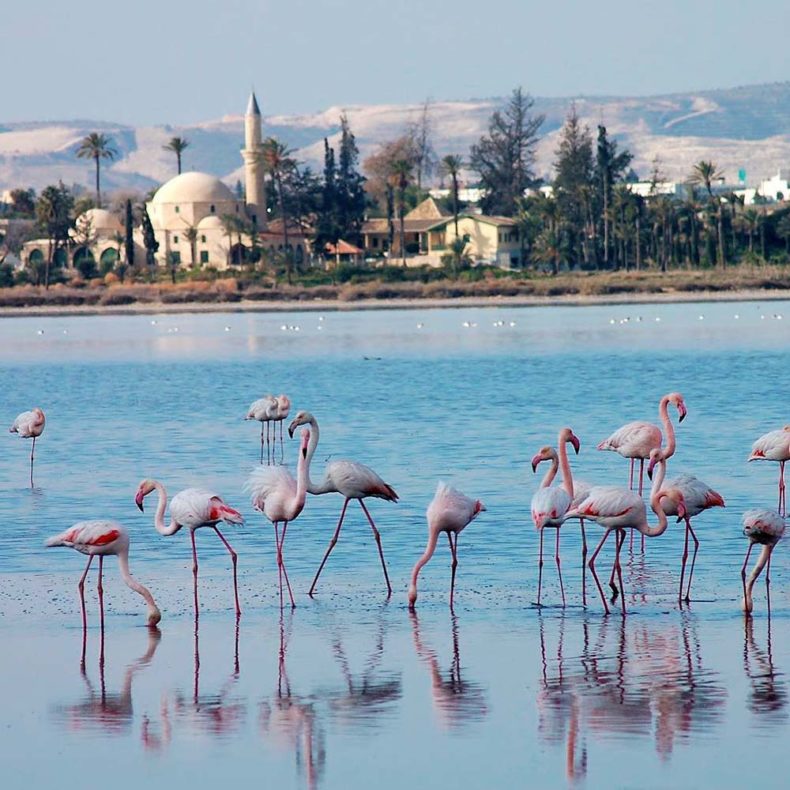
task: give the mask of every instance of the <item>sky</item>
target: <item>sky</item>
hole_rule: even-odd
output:
[[[785,0],[659,0],[573,0],[134,0],[122,3],[105,0],[39,0],[4,4],[0,43],[5,63],[0,122],[88,119],[134,124],[189,124],[243,112],[250,86],[254,86],[264,115],[312,113],[336,106],[504,96],[518,84],[535,96],[644,95],[790,80],[790,58],[786,36],[790,26],[790,4]]]

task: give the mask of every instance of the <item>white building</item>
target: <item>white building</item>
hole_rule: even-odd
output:
[[[757,193],[761,196],[771,201],[781,201],[790,199],[790,170],[784,169],[780,169],[776,175],[768,179],[762,181],[757,189]]]

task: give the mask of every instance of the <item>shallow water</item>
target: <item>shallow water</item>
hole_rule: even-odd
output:
[[[0,463],[0,635],[1,756],[12,786],[77,787],[111,772],[117,788],[229,779],[291,787],[564,786],[625,787],[783,786],[787,768],[790,587],[782,544],[772,560],[770,621],[761,580],[751,622],[739,613],[742,511],[776,504],[777,465],[744,463],[753,439],[788,420],[790,303],[774,302],[596,307],[433,310],[338,313],[240,314],[4,319],[0,322],[0,402],[5,420],[38,403],[49,420],[36,448],[35,489],[28,488],[29,443],[8,434]],[[528,514],[536,482],[529,458],[568,424],[583,441],[573,470],[586,480],[626,483],[627,463],[617,455],[594,451],[596,443],[629,419],[655,419],[657,400],[670,389],[682,391],[689,409],[668,474],[691,470],[724,495],[728,508],[701,515],[694,602],[681,610],[675,599],[683,532],[673,523],[665,535],[625,557],[627,617],[603,615],[589,576],[587,608],[582,607],[579,530],[569,525],[562,533],[563,572],[569,607],[560,609],[552,537],[547,543],[543,609],[536,608],[537,539]],[[316,467],[331,457],[353,457],[374,467],[402,496],[398,505],[374,500],[370,510],[380,529],[395,594],[388,603],[371,530],[354,507],[312,602],[305,594],[340,512],[340,497],[313,498],[289,530],[284,552],[298,607],[281,615],[271,526],[251,510],[241,485],[260,452],[258,424],[241,420],[250,401],[268,391],[288,392],[295,407],[313,410],[322,427]],[[196,483],[215,489],[249,518],[245,527],[223,530],[239,553],[240,624],[234,623],[229,557],[213,533],[198,531],[201,615],[196,633],[188,535],[161,538],[133,504],[137,483],[145,476],[159,477],[172,492]],[[73,551],[43,549],[43,539],[83,518],[119,519],[132,532],[131,570],[153,590],[164,613],[160,634],[148,634],[138,597],[121,584],[113,558],[106,562],[104,663],[92,574],[88,596],[89,627],[84,668],[76,582],[85,564]],[[443,543],[423,573],[416,618],[404,607],[408,575],[426,540],[424,511],[439,478],[484,501],[489,509],[460,538],[455,617],[448,610],[449,553]],[[296,455],[286,436],[286,463]]]

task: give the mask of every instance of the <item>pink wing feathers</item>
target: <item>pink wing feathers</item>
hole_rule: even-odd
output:
[[[439,482],[433,499],[427,509],[427,519],[431,528],[441,531],[454,531],[459,532],[475,518],[483,508],[481,503],[466,496],[443,482]]]
[[[117,522],[102,520],[91,520],[77,523],[63,532],[47,539],[45,545],[49,547],[65,546],[89,553],[93,550],[104,548],[109,548],[121,538],[127,536],[126,530]]]
[[[790,460],[790,426],[786,426],[785,428],[767,433],[757,439],[753,444],[751,453],[748,460],[772,460],[777,461],[786,460]]]
[[[649,457],[650,450],[654,448],[660,448],[662,443],[662,434],[660,429],[652,423],[636,421],[624,425],[597,446],[598,450],[612,450],[626,457],[645,458]]]

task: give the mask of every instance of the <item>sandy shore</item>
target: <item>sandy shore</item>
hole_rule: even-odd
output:
[[[292,312],[418,309],[444,308],[570,306],[752,301],[774,301],[790,299],[790,291],[754,289],[753,290],[658,293],[630,293],[610,295],[524,296],[487,296],[483,297],[376,299],[347,301],[315,299],[311,300],[252,301],[204,303],[138,303],[120,306],[58,306],[36,307],[0,307],[0,318],[54,316],[176,314],[183,313],[230,313],[249,312],[272,313]]]

